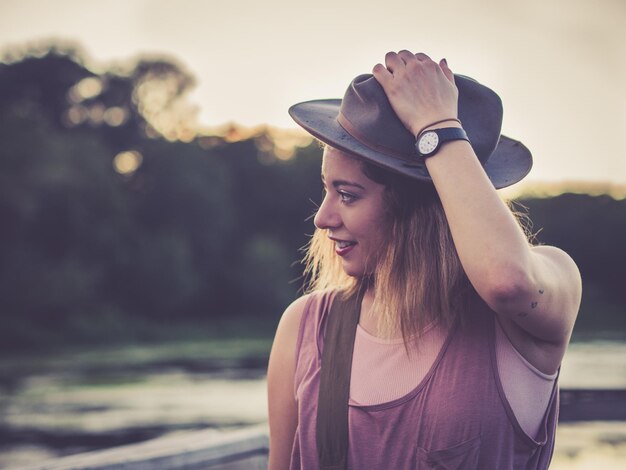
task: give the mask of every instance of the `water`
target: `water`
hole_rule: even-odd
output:
[[[91,363],[87,368],[83,357],[82,367],[59,367],[27,374],[13,383],[0,397],[0,443],[0,468],[41,462],[54,457],[141,440],[183,430],[208,428],[227,429],[266,421],[266,381],[263,368],[242,366],[242,362],[230,362],[230,367],[198,367],[197,362],[192,370],[185,369],[183,360],[174,366],[136,367],[136,363],[115,367]],[[551,469],[626,468],[626,422],[561,423],[557,436],[557,445]],[[572,344],[562,366],[561,383],[562,388],[626,388],[626,342],[595,341]]]

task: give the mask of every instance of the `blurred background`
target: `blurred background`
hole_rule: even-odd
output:
[[[0,467],[28,464],[87,450],[104,448],[191,429],[229,429],[266,421],[265,368],[277,320],[302,287],[300,252],[313,230],[311,216],[321,198],[319,147],[290,120],[286,109],[295,102],[318,98],[340,98],[354,75],[370,72],[389,50],[423,51],[498,91],[505,105],[504,133],[521,140],[532,150],[536,164],[526,180],[502,193],[529,211],[537,241],[562,247],[578,262],[584,281],[583,304],[561,375],[561,387],[572,390],[626,390],[626,159],[622,140],[626,123],[626,93],[621,82],[626,72],[626,4],[619,0],[385,2],[377,5],[321,0],[311,4],[279,0],[233,2],[189,0],[75,1],[3,0],[0,11]],[[553,468],[623,468],[626,462],[625,404],[617,402],[614,419],[563,415]]]

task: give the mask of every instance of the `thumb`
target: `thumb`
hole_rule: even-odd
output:
[[[392,80],[393,76],[389,70],[386,67],[379,63],[374,66],[372,73],[376,79],[384,88],[386,84]]]
[[[455,83],[454,76],[453,72],[450,69],[445,58],[443,58],[439,63],[441,69],[446,77],[453,83]]]

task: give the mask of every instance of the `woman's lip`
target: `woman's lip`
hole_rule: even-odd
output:
[[[342,257],[348,254],[356,245],[356,243],[355,243],[342,248],[337,247],[336,249],[336,253],[340,256]]]
[[[332,241],[337,242],[355,243],[357,242],[355,241],[345,239],[341,239],[333,237],[329,237]]]

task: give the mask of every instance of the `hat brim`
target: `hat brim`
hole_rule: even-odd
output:
[[[375,164],[409,177],[422,181],[433,182],[425,165],[421,160],[410,162],[384,154],[365,145],[353,137],[337,122],[337,118],[341,104],[341,99],[324,99],[304,102],[293,105],[289,110],[291,117],[308,132],[321,141],[342,151],[360,156]],[[501,135],[496,149],[489,157],[484,167],[486,173],[496,189],[505,188],[523,179],[529,172],[532,166],[532,157],[530,151],[520,142],[505,136]]]

